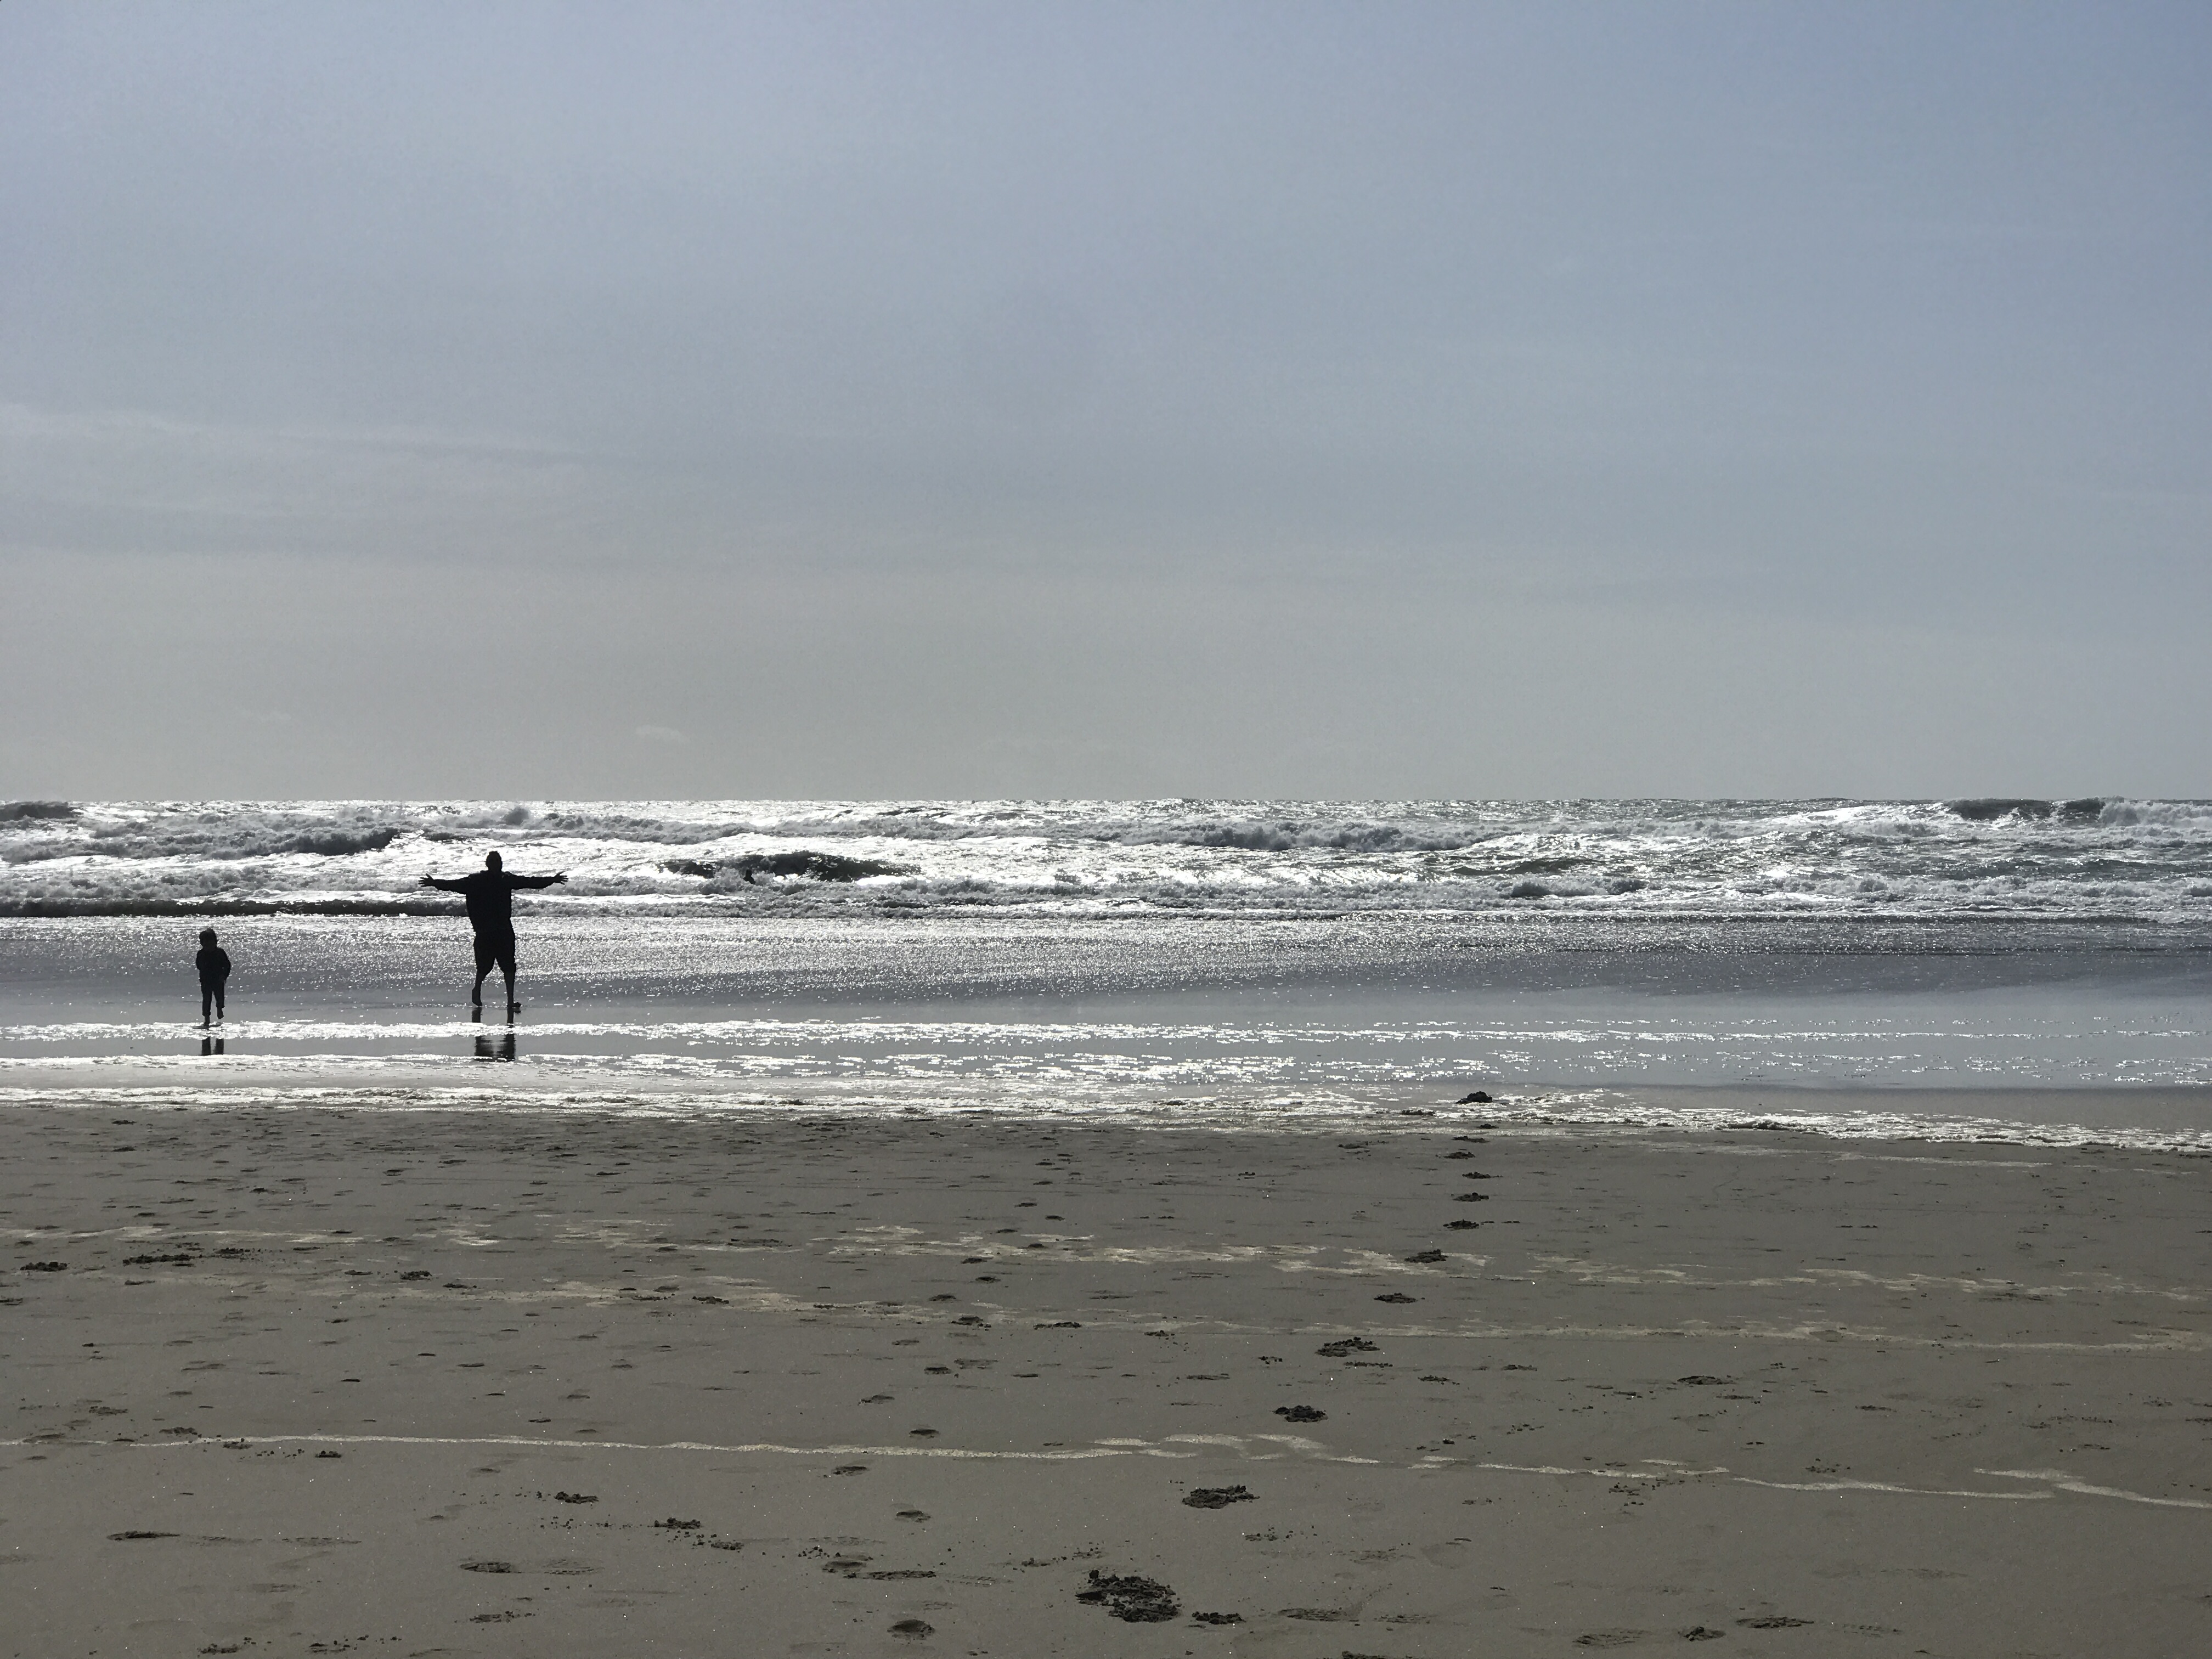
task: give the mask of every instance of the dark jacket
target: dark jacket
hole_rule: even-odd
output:
[[[216,984],[226,981],[231,971],[231,963],[227,952],[219,947],[204,946],[197,953],[194,959],[199,979],[203,984]]]
[[[474,929],[479,933],[511,927],[511,894],[517,889],[542,889],[555,884],[557,876],[529,877],[487,869],[461,878],[447,879],[433,878],[430,884],[441,890],[459,893],[465,896],[467,914]]]

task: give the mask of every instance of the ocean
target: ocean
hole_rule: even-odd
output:
[[[1830,1132],[2212,1145],[2212,802],[2085,799],[1940,801],[16,802],[0,806],[0,1091],[64,1103],[520,1103],[647,1112],[861,1110],[1137,1115],[1180,1122],[1295,1119],[1370,1124],[1417,1112],[1508,1125],[1774,1124]],[[469,934],[457,899],[418,882],[478,869],[494,850],[518,873],[568,873],[564,886],[516,896],[521,1013],[471,1017]],[[220,1031],[199,1030],[194,936],[214,925],[236,965]]]

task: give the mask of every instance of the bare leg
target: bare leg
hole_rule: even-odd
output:
[[[506,990],[506,1005],[510,1016],[518,1007],[515,997],[515,982],[514,971],[510,969],[502,969]]]
[[[489,972],[489,968],[477,972],[471,990],[470,998],[471,1006],[475,1008],[482,1008],[482,988],[484,979]]]

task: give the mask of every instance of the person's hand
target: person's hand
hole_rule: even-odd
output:
[[[419,879],[419,884],[427,887],[434,885],[434,878],[425,873]]]
[[[556,884],[567,884],[568,877],[564,872],[557,874],[553,878]]]

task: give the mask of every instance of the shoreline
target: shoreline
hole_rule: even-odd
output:
[[[58,1110],[5,1102],[4,1231],[12,1249],[0,1311],[20,1399],[0,1461],[0,1554],[21,1614],[0,1651],[164,1654],[346,1642],[472,1654],[904,1652],[1154,1655],[1169,1631],[1084,1601],[1093,1571],[1165,1587],[1179,1648],[1226,1656],[1563,1654],[1721,1631],[1735,1653],[1811,1654],[1878,1637],[1933,1654],[2185,1652],[2212,1635],[2200,1566],[2212,1534],[2212,1437],[2201,1377],[2212,1340],[2212,1158],[2152,1152],[1758,1134],[1519,1134],[1433,1119],[1266,1130],[838,1114],[649,1119],[586,1111]]]
[[[1293,1096],[1191,1093],[1164,1097],[1129,1091],[1076,1103],[1055,1099],[1048,1084],[1016,1090],[988,1083],[965,1091],[796,1077],[707,1090],[688,1077],[578,1079],[465,1063],[403,1073],[380,1060],[372,1077],[349,1079],[326,1056],[305,1057],[291,1066],[233,1058],[223,1076],[210,1081],[189,1059],[157,1068],[118,1057],[0,1062],[0,1110],[209,1112],[280,1110],[608,1115],[640,1121],[769,1124],[817,1116],[875,1121],[1117,1126],[1147,1133],[1416,1134],[1472,1128],[1505,1137],[1800,1134],[1847,1144],[1889,1140],[1938,1146],[1988,1145],[2212,1156],[2212,1085],[2162,1084],[1924,1088],[1885,1085],[1642,1085],[1631,1087],[1504,1085],[1485,1103],[1432,1096],[1413,1105],[1401,1085],[1380,1085]],[[136,1065],[143,1074],[129,1083],[106,1080]]]

